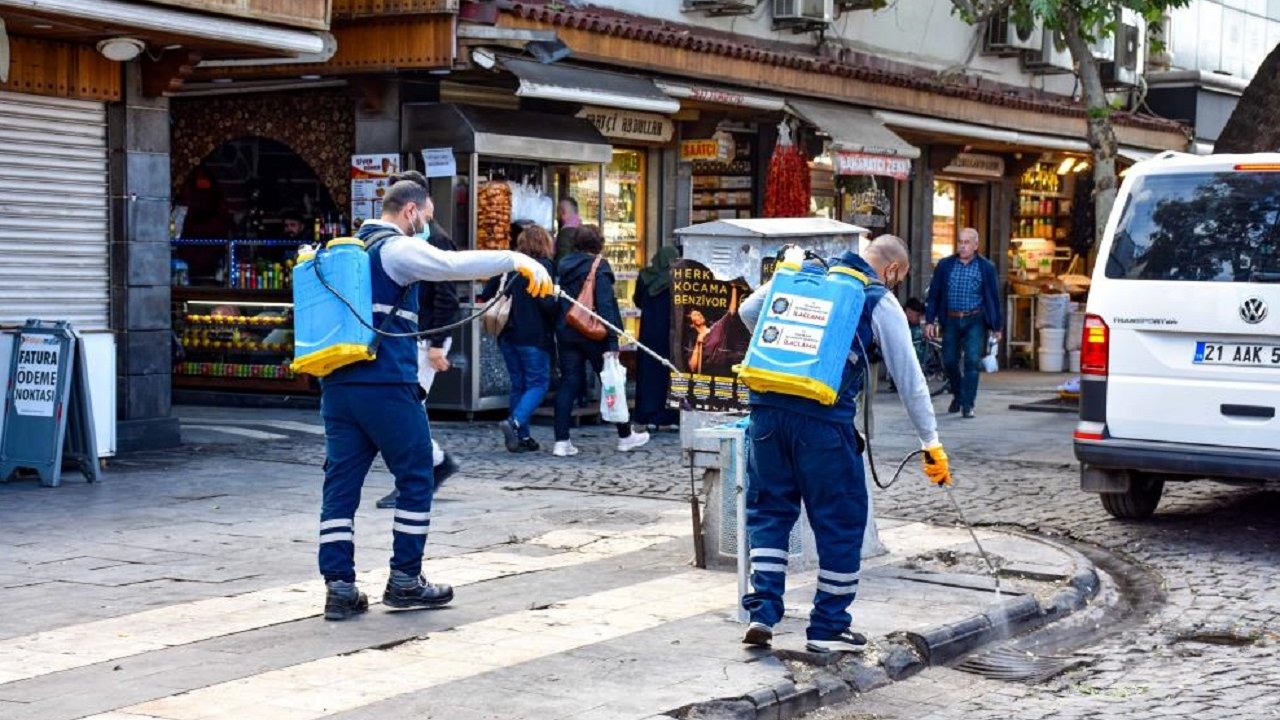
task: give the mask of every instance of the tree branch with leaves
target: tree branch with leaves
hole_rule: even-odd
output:
[[[1095,56],[1093,47],[1098,41],[1116,37],[1122,8],[1133,11],[1145,19],[1153,30],[1148,35],[1148,49],[1158,50],[1163,46],[1156,31],[1168,11],[1188,4],[1190,0],[951,0],[955,14],[971,24],[987,23],[994,17],[1007,13],[1010,23],[1021,30],[1027,30],[1037,24],[1060,37],[1070,52],[1086,110],[1087,140],[1091,149],[1095,208],[1095,239],[1102,236],[1117,190],[1116,159],[1118,145],[1112,115],[1125,104],[1123,98],[1114,98],[1103,83],[1101,62]]]

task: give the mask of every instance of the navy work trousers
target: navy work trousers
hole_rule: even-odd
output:
[[[434,491],[433,456],[430,430],[417,384],[326,384],[323,390],[321,412],[325,427],[327,453],[320,528],[319,567],[324,579],[354,582],[354,516],[359,505],[362,486],[376,455],[380,452],[394,479],[399,494],[393,520],[393,554],[390,567],[415,577],[420,574]]]
[[[857,592],[868,501],[863,469],[852,424],[821,420],[779,408],[756,406],[750,415],[747,473],[746,525],[750,546],[752,592],[741,600],[753,621],[772,626],[782,619],[790,532],[799,517],[802,502],[816,539],[819,561],[818,582],[807,634],[809,640],[828,640],[850,627],[849,607]]]

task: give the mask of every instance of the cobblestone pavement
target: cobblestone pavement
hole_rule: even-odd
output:
[[[1280,501],[1280,492],[1207,483],[1169,485],[1156,516],[1150,521],[1125,524],[1106,515],[1096,497],[1078,491],[1078,471],[1075,464],[993,461],[973,454],[970,449],[956,453],[953,462],[961,473],[957,494],[971,521],[977,524],[1009,526],[1098,546],[1154,571],[1166,595],[1164,604],[1143,622],[1080,651],[1097,659],[1095,664],[1038,686],[992,681],[940,667],[840,708],[815,714],[813,720],[849,720],[865,718],[957,719],[1056,718],[1280,718],[1280,662],[1276,657],[1280,639]],[[946,523],[955,513],[943,497],[903,483],[877,496],[879,515]]]

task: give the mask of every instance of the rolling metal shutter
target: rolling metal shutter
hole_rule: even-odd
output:
[[[79,330],[101,330],[110,328],[109,224],[106,113],[101,103],[0,92],[0,325],[22,324],[26,319],[69,320]]]

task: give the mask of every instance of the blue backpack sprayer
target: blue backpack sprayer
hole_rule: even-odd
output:
[[[871,279],[851,268],[831,267],[810,253],[800,257],[791,252],[779,265],[743,364],[737,368],[739,376],[752,391],[783,393],[815,400],[825,405],[832,405],[838,396],[845,365],[849,359]],[[473,323],[510,291],[506,286],[474,314],[449,325],[406,333],[389,333],[373,325],[371,266],[363,240],[339,237],[320,249],[303,245],[292,273],[295,313],[295,356],[291,369],[322,378],[340,367],[374,359],[382,337],[419,338],[448,331]],[[555,295],[593,314],[606,328],[626,339],[675,374],[681,371],[672,363],[556,286]],[[999,592],[999,575],[948,487],[943,487],[990,569]],[[909,461],[923,451],[916,451],[905,457],[889,483],[881,484],[867,443],[868,460],[875,483],[885,490],[896,481]],[[691,493],[696,534],[701,529],[696,495]],[[801,258],[818,260],[817,264],[805,263]],[[863,364],[869,380],[870,362]]]

